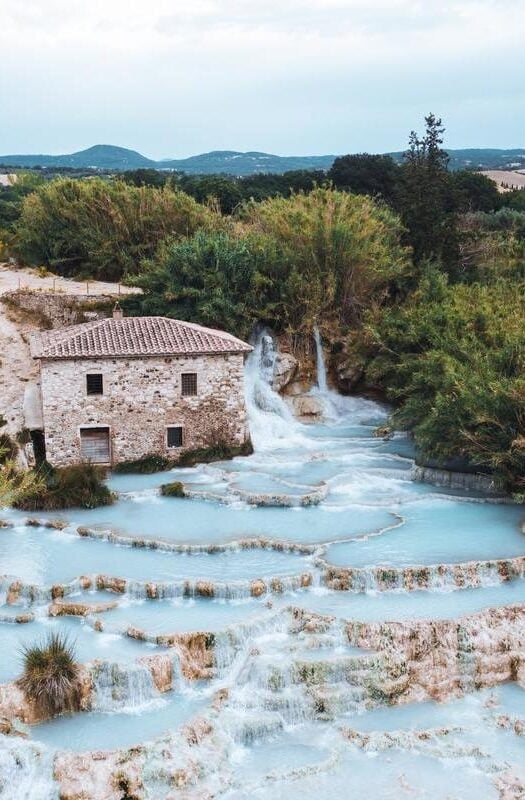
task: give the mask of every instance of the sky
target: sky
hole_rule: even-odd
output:
[[[525,147],[525,0],[0,0],[0,153],[69,153],[100,143],[129,147],[153,158],[184,157],[213,149],[258,150],[285,155],[334,154],[353,152],[382,152],[404,149],[410,129],[422,130],[423,116],[431,111],[444,119],[448,147]]]

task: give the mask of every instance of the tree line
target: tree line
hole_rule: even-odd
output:
[[[299,172],[234,179],[227,176],[185,176],[140,170],[114,178],[90,176],[81,180],[64,177],[31,185],[32,178],[21,178],[0,210],[0,222],[9,251],[26,263],[46,266],[61,274],[129,281],[144,291],[126,300],[128,313],[165,315],[227,329],[245,338],[259,321],[278,332],[310,336],[315,321],[332,347],[331,366],[358,365],[360,378],[354,389],[381,391],[394,405],[393,424],[411,431],[422,456],[441,460],[462,457],[477,468],[493,473],[506,489],[525,499],[525,191],[499,193],[492,182],[476,172],[451,172],[443,146],[444,130],[441,120],[429,114],[422,135],[412,132],[402,164],[382,155],[351,155],[337,158],[328,174]]]

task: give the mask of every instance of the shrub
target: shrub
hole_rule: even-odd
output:
[[[161,485],[160,489],[161,495],[168,497],[174,497],[181,498],[186,496],[183,484],[179,481],[176,481]]]
[[[33,703],[42,715],[51,716],[68,711],[78,710],[80,697],[79,684],[79,669],[75,659],[74,649],[66,637],[59,634],[50,634],[43,643],[25,646],[22,651],[24,666],[24,672],[18,683],[25,695],[27,701]]]
[[[172,464],[169,459],[159,455],[151,454],[140,459],[122,462],[113,467],[113,472],[123,474],[129,473],[144,474],[149,474],[169,469]]]
[[[200,227],[213,224],[214,214],[184,193],[167,188],[135,187],[118,180],[110,181],[99,178],[84,180],[60,178],[44,184],[24,200],[20,217],[16,225],[17,252],[25,262],[50,268],[60,274],[117,280],[127,274],[136,272],[141,260],[152,256],[160,241],[168,235],[177,237],[190,235]]]
[[[444,274],[435,272],[429,274],[407,300],[389,309],[368,313],[361,339],[368,358],[367,375],[369,381],[383,386],[396,405],[392,425],[412,432],[421,457],[444,465],[451,459],[465,460],[479,471],[491,474],[520,500],[525,499],[525,336],[523,324],[525,313],[525,282],[501,280],[487,286],[476,283],[449,285]]]
[[[192,466],[197,464],[230,459],[239,456],[247,456],[253,454],[253,446],[249,440],[243,444],[238,446],[230,446],[222,443],[206,448],[200,448],[185,452],[180,457],[177,462],[177,466]]]
[[[61,468],[53,468],[45,462],[36,472],[41,481],[20,496],[14,503],[15,507],[29,511],[44,510],[56,510],[75,507],[88,508],[110,505],[114,500],[114,496],[103,482],[105,471],[99,467],[88,463]]]

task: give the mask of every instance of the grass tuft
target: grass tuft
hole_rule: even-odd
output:
[[[80,698],[79,681],[79,669],[75,659],[74,648],[66,636],[52,633],[42,643],[25,646],[22,650],[24,672],[18,682],[25,695],[27,701],[33,703],[43,716],[52,716],[69,711],[78,710]]]

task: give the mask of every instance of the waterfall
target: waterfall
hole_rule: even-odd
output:
[[[310,393],[318,397],[321,403],[325,420],[335,422],[342,417],[356,424],[366,423],[372,420],[377,421],[384,417],[384,410],[375,402],[361,398],[344,396],[328,387],[326,366],[325,362],[321,336],[318,326],[314,323],[313,332],[316,350],[316,363],[317,385],[311,389]]]
[[[278,449],[304,443],[301,425],[297,421],[283,398],[272,387],[274,370],[277,353],[272,336],[262,330],[257,337],[254,349],[247,359],[245,371],[245,391],[251,438],[256,451]]]
[[[328,392],[326,369],[321,337],[317,324],[314,324],[313,333],[315,342],[316,350],[317,385],[318,390],[322,395],[326,395]]]
[[[124,665],[108,662],[103,662],[96,665],[92,675],[94,688],[92,704],[92,709],[99,712],[128,711],[140,710],[159,701],[160,695],[154,683],[152,673],[146,666],[133,663]]]
[[[0,797],[4,800],[22,800],[27,797],[33,800],[58,800],[59,794],[59,788],[53,777],[53,756],[52,752],[33,743],[17,737],[1,737],[0,748]]]

